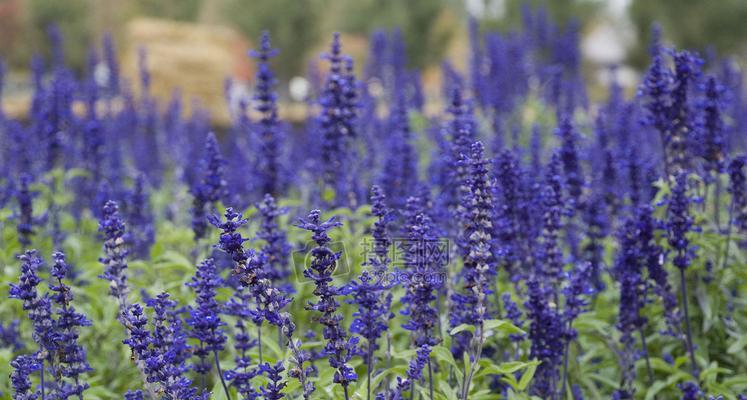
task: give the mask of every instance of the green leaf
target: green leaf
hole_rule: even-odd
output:
[[[461,332],[468,331],[472,333],[474,335],[475,330],[475,326],[474,325],[466,324],[461,324],[451,330],[449,334],[453,336]]]
[[[729,354],[735,354],[743,350],[746,345],[747,347],[747,335],[742,335],[741,337],[734,342],[728,347],[727,352]]]
[[[493,375],[501,375],[512,374],[520,370],[529,368],[532,366],[536,366],[540,363],[537,361],[524,362],[520,361],[511,361],[513,362],[508,362],[497,365],[490,363],[485,363],[489,365],[482,365],[480,372],[476,374],[476,376]]]
[[[436,360],[440,362],[445,362],[456,369],[459,368],[455,360],[451,351],[443,346],[436,346],[432,348],[431,353]]]
[[[536,363],[528,367],[526,371],[523,373],[521,378],[516,388],[521,391],[526,390],[534,375],[536,371],[536,369],[540,362],[536,362]]]
[[[524,334],[525,332],[511,323],[511,321],[494,319],[484,321],[483,326],[485,331],[497,331],[506,334]]]

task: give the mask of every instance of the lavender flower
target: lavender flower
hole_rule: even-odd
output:
[[[103,208],[102,216],[99,222],[99,232],[103,233],[104,243],[104,256],[99,259],[100,263],[104,265],[104,273],[98,277],[110,281],[110,288],[109,293],[118,300],[120,317],[124,315],[127,308],[127,296],[129,292],[126,275],[128,250],[126,247],[127,236],[126,238],[125,224],[119,214],[117,203],[111,200],[106,202]]]
[[[163,392],[168,398],[207,399],[209,394],[205,392],[198,394],[197,390],[192,387],[192,381],[183,376],[187,369],[183,362],[190,355],[191,349],[186,343],[186,337],[183,332],[181,322],[173,310],[175,303],[168,299],[168,294],[163,293],[154,298],[149,300],[148,304],[154,311],[153,323],[154,327],[152,331],[147,329],[148,320],[141,305],[137,304],[130,305],[124,319],[129,332],[129,337],[122,341],[130,347],[135,361],[146,378],[146,383],[158,385],[157,388],[149,388],[151,392]]]
[[[304,277],[312,280],[316,287],[314,293],[319,299],[317,303],[309,302],[306,306],[306,310],[313,310],[322,314],[317,321],[324,326],[323,335],[327,342],[323,351],[329,358],[330,366],[335,369],[334,381],[342,386],[347,396],[347,388],[350,383],[357,380],[357,375],[348,363],[354,353],[358,340],[357,336],[346,339],[347,334],[340,324],[342,316],[336,313],[339,306],[336,297],[340,295],[340,290],[332,284],[332,277],[341,254],[334,251],[327,246],[331,240],[328,235],[329,230],[343,225],[333,218],[322,222],[320,210],[312,210],[306,219],[300,219],[297,227],[313,232],[312,239],[318,246],[311,250],[311,265],[304,270]]]
[[[409,366],[407,370],[407,379],[414,384],[414,382],[418,381],[422,376],[422,372],[424,368],[429,362],[431,347],[425,344],[420,346],[419,346],[416,352],[416,358],[410,361]]]
[[[558,233],[561,227],[561,219],[563,203],[562,190],[563,186],[560,174],[560,160],[556,152],[545,169],[545,179],[540,194],[543,212],[543,226],[538,254],[537,272],[546,278],[556,290],[563,273],[563,255],[558,243]]]
[[[79,375],[93,370],[88,363],[85,349],[78,343],[80,327],[90,326],[91,322],[82,314],[77,312],[71,304],[73,297],[70,287],[64,284],[63,280],[70,272],[70,266],[65,262],[65,254],[58,252],[52,255],[55,261],[50,273],[55,283],[50,283],[50,290],[55,293],[51,296],[57,307],[56,333],[58,344],[58,373],[73,382],[60,382],[59,396],[62,400],[72,396],[83,398],[83,392],[89,388],[89,383],[81,382]]]
[[[674,174],[682,169],[688,168],[690,164],[687,157],[688,151],[693,145],[695,139],[694,124],[691,107],[688,100],[689,86],[696,78],[699,73],[698,66],[702,61],[692,54],[686,51],[675,53],[675,73],[674,86],[671,93],[672,102],[668,117],[673,121],[670,134],[666,143],[671,151],[668,155]]]
[[[573,126],[570,116],[565,115],[560,118],[560,122],[556,134],[562,139],[562,144],[559,155],[562,163],[564,176],[564,182],[570,199],[573,203],[569,207],[572,211],[581,206],[581,196],[583,192],[584,180],[583,172],[580,165],[576,142],[577,140],[577,134]]]
[[[378,348],[377,341],[388,328],[388,321],[395,316],[390,311],[391,307],[392,295],[384,291],[390,287],[383,284],[365,270],[358,280],[354,280],[343,288],[343,292],[352,294],[352,298],[349,302],[357,305],[357,311],[353,313],[354,319],[350,327],[350,332],[355,333],[366,339],[366,362],[368,378],[370,382],[373,368],[373,354]],[[370,385],[368,391],[370,398]]]
[[[523,330],[524,321],[522,318],[522,313],[518,306],[512,299],[510,293],[505,292],[501,297],[506,318],[512,321],[513,325]],[[526,338],[526,334],[512,334],[508,337],[514,342],[518,342],[522,341]]]
[[[33,339],[40,346],[40,358],[51,358],[57,347],[57,342],[59,338],[52,315],[50,298],[46,295],[40,297],[37,287],[41,281],[38,272],[43,262],[35,250],[28,250],[23,254],[17,257],[21,260],[21,273],[18,284],[10,284],[9,297],[22,300],[24,310],[28,312],[28,316],[32,323],[33,329]]]
[[[689,268],[694,252],[687,235],[694,229],[694,222],[689,210],[690,204],[690,200],[687,193],[688,188],[687,173],[679,173],[676,177],[675,183],[673,187],[668,209],[667,236],[668,242],[675,254],[673,261],[673,265],[682,270]]]
[[[583,248],[584,256],[585,261],[589,263],[591,274],[590,278],[594,288],[597,292],[601,292],[605,286],[600,274],[604,268],[604,251],[603,242],[607,234],[609,220],[608,222],[607,205],[600,194],[594,194],[589,200],[584,210],[584,221],[587,227],[587,231],[586,235],[589,240]]]
[[[277,115],[276,94],[273,87],[277,83],[269,64],[270,59],[276,55],[278,51],[270,46],[270,34],[266,31],[262,33],[260,42],[261,46],[259,50],[250,52],[250,56],[258,60],[256,79],[256,91],[253,98],[257,103],[254,109],[261,114],[258,126],[259,142],[257,169],[260,181],[257,185],[263,194],[277,195],[283,187],[283,176],[281,172],[280,156],[283,146],[281,129]]]
[[[730,162],[728,167],[729,179],[729,191],[731,195],[730,218],[730,224],[733,224],[741,232],[747,232],[747,181],[744,170],[745,161],[745,157],[737,157]]]
[[[439,342],[434,331],[438,322],[438,316],[434,304],[438,291],[441,287],[439,274],[441,266],[433,253],[431,246],[437,245],[435,232],[435,228],[430,218],[426,213],[422,198],[416,197],[409,197],[407,204],[407,212],[406,231],[408,240],[404,242],[405,264],[407,276],[405,293],[400,302],[406,306],[402,313],[409,318],[402,328],[413,332],[412,342],[418,347],[423,345],[434,346]]]
[[[344,186],[345,177],[340,174],[344,170],[343,165],[348,158],[347,151],[349,146],[348,142],[355,134],[353,121],[355,117],[354,108],[350,108],[350,89],[343,63],[345,59],[341,52],[340,35],[335,33],[332,40],[330,52],[322,56],[330,62],[329,73],[319,100],[321,108],[321,114],[319,118],[319,124],[322,136],[321,163],[323,182],[327,187],[337,190]],[[345,193],[336,193],[336,202],[341,203]]]
[[[680,331],[681,316],[679,315],[678,304],[678,300],[669,283],[668,274],[663,264],[665,259],[662,248],[656,242],[655,231],[657,223],[653,216],[654,208],[648,205],[641,205],[638,209],[636,214],[637,226],[637,239],[639,243],[641,255],[646,268],[648,279],[652,280],[653,291],[661,300],[668,329],[668,333],[673,335]]]
[[[673,81],[673,76],[671,72],[667,67],[659,44],[655,41],[654,46],[655,49],[651,63],[645,75],[641,86],[638,90],[638,95],[642,100],[645,113],[642,123],[653,126],[658,131],[665,154],[665,162],[667,158],[666,147],[669,140],[670,122],[669,118],[670,96],[670,87]]]
[[[199,347],[195,348],[194,353],[200,360],[194,364],[194,370],[200,374],[210,373],[212,362],[206,359],[214,353],[217,360],[217,354],[222,351],[226,340],[225,334],[222,327],[226,324],[219,318],[220,306],[215,297],[217,288],[221,287],[222,281],[217,273],[213,258],[208,258],[198,265],[195,275],[187,285],[193,288],[196,294],[196,307],[190,309],[189,316],[186,321],[191,328],[191,336],[199,341]]]
[[[18,235],[18,239],[23,248],[31,245],[31,241],[34,234],[34,224],[38,223],[40,219],[33,217],[33,198],[36,194],[30,190],[31,178],[28,174],[22,174],[19,183],[19,188],[16,193],[19,208],[18,223],[16,228]]]
[[[274,198],[269,193],[264,196],[263,201],[256,206],[261,215],[262,221],[256,236],[265,243],[261,250],[265,259],[264,268],[262,272],[263,276],[274,282],[281,283],[290,276],[291,272],[288,267],[288,262],[290,250],[290,246],[287,242],[285,233],[279,229],[278,218],[282,215],[287,213],[288,208],[278,208]]]
[[[525,244],[528,239],[527,231],[522,228],[522,209],[526,207],[523,190],[521,184],[519,167],[513,152],[509,150],[505,150],[497,156],[494,174],[497,180],[497,185],[495,185],[496,196],[499,200],[496,206],[495,231],[498,255],[502,266],[507,272],[511,280],[515,281],[521,278],[525,272],[519,269],[525,261]]]
[[[386,200],[386,193],[378,186],[374,185],[371,189],[371,195],[370,199],[372,208],[371,211],[373,216],[377,218],[373,225],[371,234],[373,238],[373,255],[368,258],[366,265],[371,265],[373,274],[382,279],[388,268],[390,262],[389,251],[392,241],[388,229],[393,215],[391,209],[387,207]]]
[[[149,201],[149,194],[145,186],[145,174],[139,174],[136,178],[132,189],[125,204],[127,218],[130,224],[130,239],[134,253],[139,258],[147,258],[151,247],[155,239],[155,232],[153,224],[153,217]]]
[[[690,202],[687,191],[688,187],[687,176],[686,172],[679,172],[676,176],[668,206],[667,239],[671,249],[675,253],[672,264],[680,270],[680,281],[681,299],[683,307],[686,331],[686,345],[690,356],[693,375],[697,377],[697,367],[692,340],[688,308],[687,288],[685,271],[690,265],[695,251],[690,245],[688,234],[694,229],[694,222],[689,210]]]
[[[627,219],[624,224],[618,236],[619,250],[614,268],[614,276],[620,283],[620,296],[617,328],[621,333],[620,341],[623,346],[621,357],[622,376],[620,394],[624,398],[628,398],[634,395],[635,389],[634,385],[636,372],[634,364],[636,358],[635,339],[634,335],[646,325],[647,318],[640,314],[646,302],[646,286],[643,271],[643,262],[645,258],[639,243],[637,226],[634,219]]]
[[[281,374],[285,369],[283,366],[281,360],[274,365],[270,365],[269,363],[265,363],[259,366],[260,371],[266,374],[269,382],[263,387],[260,388],[265,400],[279,400],[284,398],[286,396],[282,393],[282,389],[287,385],[282,380]]]
[[[235,358],[236,368],[226,371],[225,377],[230,383],[244,399],[253,399],[257,397],[257,393],[251,381],[259,372],[256,368],[252,368],[252,360],[248,353],[252,348],[256,346],[257,341],[252,339],[249,334],[244,320],[250,316],[249,305],[249,296],[240,294],[238,291],[227,305],[230,314],[237,316],[236,320],[234,338],[234,345],[237,355]]]
[[[0,348],[8,348],[14,351],[22,350],[25,346],[21,339],[19,329],[19,320],[14,320],[9,322],[7,326],[3,326],[0,322]]]
[[[33,355],[21,355],[12,360],[10,364],[14,370],[11,374],[10,378],[12,387],[14,391],[13,398],[15,400],[36,400],[38,397],[37,391],[32,389],[32,383],[29,376],[36,371],[40,370],[42,367]]]
[[[492,181],[491,183],[487,167],[488,162],[484,159],[482,142],[477,142],[472,145],[469,161],[469,185],[466,194],[461,200],[461,206],[465,211],[464,219],[466,223],[462,228],[461,239],[465,241],[469,252],[462,255],[463,261],[462,277],[463,281],[463,289],[452,296],[453,309],[450,318],[450,322],[453,327],[466,323],[481,328],[483,320],[489,317],[487,297],[491,292],[491,277],[496,274],[495,261],[492,250],[493,212]],[[457,355],[466,349],[467,344],[463,339],[455,341]],[[457,339],[463,338],[469,335],[459,335]]]
[[[537,369],[535,376],[532,382],[531,393],[540,397],[548,399],[556,398],[556,383],[558,379],[558,368],[563,356],[564,346],[563,341],[557,339],[558,332],[563,332],[562,319],[555,308],[549,304],[550,292],[534,275],[527,281],[528,299],[524,304],[530,324],[528,335],[531,342],[530,358],[536,359],[542,362]]]
[[[144,400],[143,392],[140,389],[133,391],[132,390],[128,390],[124,397],[125,400]]]
[[[699,386],[696,382],[689,381],[681,384],[678,384],[678,388],[682,391],[682,400],[697,400],[703,398],[703,393]]]
[[[384,191],[391,197],[393,206],[398,207],[404,206],[408,192],[415,186],[418,180],[417,171],[417,155],[412,144],[407,105],[403,90],[399,90],[395,100],[389,118],[389,131],[388,150],[380,180]]]
[[[224,161],[219,148],[215,135],[211,132],[207,137],[205,144],[205,155],[201,164],[201,179],[191,189],[193,197],[192,218],[192,227],[195,234],[195,239],[199,240],[205,236],[208,225],[206,217],[216,203],[225,197],[226,189],[226,183],[223,177],[223,171]]]
[[[702,103],[703,115],[700,128],[702,131],[702,155],[705,161],[706,179],[711,180],[714,173],[720,173],[724,168],[725,149],[724,126],[721,116],[721,100],[723,88],[718,83],[715,77],[711,76],[706,80],[705,91],[705,98]]]
[[[229,207],[225,213],[226,220],[224,223],[218,216],[208,216],[210,223],[222,230],[219,243],[217,247],[229,254],[236,264],[234,273],[246,287],[253,298],[257,308],[249,314],[257,322],[264,320],[279,327],[282,333],[288,341],[288,345],[291,351],[291,362],[296,365],[289,371],[289,376],[298,379],[303,389],[304,399],[308,399],[315,388],[312,382],[307,381],[309,370],[302,365],[309,360],[308,352],[301,350],[301,342],[293,337],[295,326],[287,313],[281,311],[290,301],[267,279],[262,277],[260,273],[262,267],[260,258],[253,251],[244,251],[243,246],[244,239],[237,229],[248,222],[242,216]],[[234,304],[238,301],[242,308],[246,310],[247,295],[237,292]],[[235,375],[229,375],[229,379],[233,379]]]

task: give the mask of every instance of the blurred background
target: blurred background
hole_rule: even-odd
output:
[[[447,57],[459,70],[466,70],[469,57],[469,38],[467,24],[470,16],[479,21],[480,29],[510,30],[521,24],[523,4],[546,8],[549,16],[561,26],[574,20],[579,22],[584,73],[592,98],[605,85],[603,73],[615,64],[621,84],[632,93],[640,72],[647,62],[647,48],[652,22],[660,23],[666,41],[678,47],[698,50],[704,57],[730,55],[742,66],[747,56],[747,0],[563,0],[541,1],[519,0],[131,0],[0,0],[0,54],[8,70],[4,85],[4,107],[7,113],[23,116],[30,100],[30,61],[33,55],[39,54],[49,63],[51,48],[47,29],[53,22],[58,25],[63,37],[64,57],[75,73],[81,75],[90,67],[89,48],[100,45],[103,35],[111,33],[124,76],[131,82],[137,81],[139,54],[143,48],[147,55],[143,60],[150,71],[153,94],[165,103],[177,87],[186,98],[194,98],[210,110],[215,124],[229,122],[225,105],[224,80],[229,76],[236,82],[251,82],[253,63],[247,56],[247,50],[253,48],[262,29],[271,31],[274,46],[282,51],[272,64],[279,78],[278,90],[287,111],[293,103],[303,104],[308,87],[305,77],[309,68],[324,50],[334,30],[342,33],[344,51],[355,58],[358,68],[365,65],[369,35],[378,29],[400,28],[406,43],[410,67],[421,69],[426,93],[438,93],[440,62]],[[235,91],[243,85],[233,85]]]

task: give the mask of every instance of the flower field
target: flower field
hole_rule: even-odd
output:
[[[593,101],[583,77],[578,25],[555,25],[542,10],[526,10],[520,30],[493,33],[469,21],[469,56],[464,69],[444,60],[438,99],[423,89],[422,71],[409,68],[403,35],[397,30],[374,32],[365,62],[350,58],[338,33],[308,71],[309,92],[304,121],[283,120],[272,59],[278,54],[267,31],[249,53],[256,70],[249,95],[236,97],[230,79],[225,89],[233,123],[228,129],[216,129],[200,105],[175,93],[170,103],[160,104],[151,93],[146,51],[141,52],[138,83],[120,77],[116,46],[109,35],[91,49],[87,71],[80,76],[65,64],[60,31],[50,27],[52,57],[31,60],[33,94],[27,120],[0,116],[0,399],[424,399],[443,400],[536,399],[747,399],[747,153],[747,96],[742,73],[730,59],[671,47],[654,26],[649,63],[635,91],[624,91],[611,68],[609,89],[601,101]]]

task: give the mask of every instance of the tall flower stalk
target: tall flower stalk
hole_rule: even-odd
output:
[[[334,382],[340,384],[343,388],[345,399],[349,399],[348,386],[357,379],[357,375],[352,367],[348,364],[354,353],[359,339],[354,336],[347,339],[347,333],[341,325],[342,316],[336,313],[340,305],[336,299],[340,294],[340,289],[334,285],[332,276],[336,269],[341,255],[328,247],[331,239],[328,235],[328,231],[343,224],[333,218],[326,221],[321,221],[321,212],[317,210],[312,210],[306,219],[299,219],[298,227],[313,232],[312,239],[318,246],[311,250],[312,261],[309,267],[304,270],[304,277],[312,280],[316,287],[314,294],[319,299],[316,303],[310,302],[306,305],[306,309],[319,312],[318,321],[324,327],[323,336],[327,342],[324,348],[324,354],[329,357],[329,365],[335,369]]]
[[[221,383],[229,400],[230,395],[225,382],[219,359],[219,353],[223,350],[226,338],[222,326],[226,325],[220,318],[220,305],[215,298],[217,289],[222,285],[222,281],[216,270],[213,258],[208,258],[198,266],[195,275],[187,285],[193,288],[196,294],[196,307],[190,309],[187,324],[192,328],[191,336],[199,341],[200,345],[194,350],[194,354],[199,358],[199,362],[195,363],[193,368],[197,373],[202,375],[204,384],[205,376],[211,371],[211,365],[214,363],[218,372]],[[207,361],[212,354],[214,361]]]
[[[469,373],[465,372],[462,388],[462,399],[467,400],[472,379],[481,356],[485,338],[484,320],[488,317],[488,304],[487,297],[491,292],[490,285],[491,277],[496,274],[492,245],[493,191],[487,167],[488,162],[484,157],[484,149],[481,142],[472,143],[470,157],[462,161],[468,164],[469,176],[469,185],[460,201],[465,213],[463,218],[466,223],[462,229],[462,240],[466,241],[469,252],[463,256],[463,291],[452,297],[453,309],[451,320],[451,325],[468,324],[476,328],[468,347],[463,350],[469,353],[472,364]]]
[[[687,173],[681,172],[676,175],[668,207],[667,238],[670,247],[674,253],[673,264],[679,271],[680,277],[680,291],[682,306],[684,312],[686,341],[687,350],[690,358],[693,375],[697,376],[698,367],[695,358],[689,315],[686,276],[685,270],[690,266],[695,250],[691,247],[688,235],[694,228],[694,222],[690,212],[690,200],[688,196],[688,178]]]
[[[255,303],[255,307],[250,312],[255,320],[265,321],[278,327],[285,338],[291,353],[290,360],[293,366],[289,371],[288,375],[298,380],[301,385],[304,399],[308,399],[315,390],[314,384],[307,379],[313,367],[304,367],[305,363],[311,359],[308,352],[301,349],[301,341],[293,337],[296,327],[289,314],[282,309],[291,301],[274,286],[270,280],[262,276],[262,258],[252,251],[248,251],[243,248],[243,244],[246,240],[238,230],[242,226],[249,222],[240,214],[235,212],[232,207],[228,207],[224,215],[225,221],[217,216],[211,215],[208,219],[211,224],[221,230],[220,238],[217,247],[230,255],[234,263],[233,275],[241,282],[242,290],[248,290],[249,294]],[[262,346],[260,341],[257,346]]]

